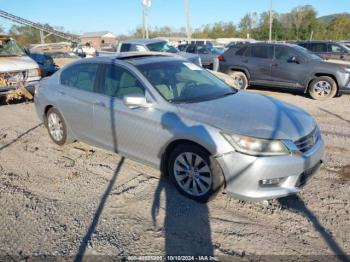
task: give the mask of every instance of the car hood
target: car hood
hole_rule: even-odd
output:
[[[15,56],[13,57],[0,57],[0,72],[19,71],[38,68],[38,66],[36,62],[29,57],[27,56]]]
[[[270,139],[289,139],[294,141],[308,134],[315,128],[316,124],[313,118],[306,112],[296,107],[267,96],[242,91],[238,91],[236,94],[218,99],[198,103],[178,104],[178,109],[182,115],[195,121],[202,122],[215,127],[224,131],[224,132],[261,138]]]

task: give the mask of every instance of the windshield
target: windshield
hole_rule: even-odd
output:
[[[220,55],[224,52],[214,47],[210,47],[212,48],[209,48],[209,49],[212,54],[219,55]]]
[[[25,52],[23,50],[14,40],[10,39],[1,39],[0,42],[0,56],[24,56],[25,54]]]
[[[148,80],[153,86],[167,101],[175,103],[189,103],[215,99],[228,95],[234,94],[238,90],[233,89],[213,75],[207,71],[190,62],[176,61],[161,62],[149,64],[145,64],[137,66],[140,71]]]
[[[311,60],[324,60],[321,57],[315,54],[303,47],[296,45],[294,46],[306,59]]]
[[[158,42],[149,44],[147,44],[148,49],[151,51],[160,52],[175,53],[179,52],[175,47],[168,44],[167,42],[163,41],[162,42]]]

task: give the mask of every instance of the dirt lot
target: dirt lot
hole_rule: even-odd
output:
[[[207,205],[195,203],[179,195],[165,179],[160,179],[159,171],[126,159],[122,159],[117,155],[80,143],[59,147],[51,142],[46,131],[37,118],[32,103],[25,103],[0,106],[0,257],[6,255],[18,258],[47,255],[77,257],[92,255],[126,256],[130,255],[199,254],[213,254],[229,261],[231,257],[249,259],[262,255],[292,255],[288,258],[296,259],[304,255],[318,256],[339,254],[338,258],[346,260],[339,255],[350,254],[350,95],[323,102],[318,102],[298,94],[252,90],[276,97],[304,108],[316,118],[323,132],[327,147],[324,165],[299,196],[274,201],[268,205],[238,201],[223,194]]]

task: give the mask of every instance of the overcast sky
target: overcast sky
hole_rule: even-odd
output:
[[[86,0],[0,0],[0,10],[2,10],[35,22],[47,23],[53,26],[62,26],[67,30],[79,34],[89,31],[96,31],[107,30],[117,34],[128,34],[134,29],[142,23],[141,0],[100,0],[96,1]],[[191,27],[196,28],[206,24],[221,21],[227,22],[232,21],[237,24],[242,17],[248,12],[261,12],[269,10],[270,0],[190,0],[191,22]],[[167,25],[176,29],[184,27],[184,0],[152,0],[152,5],[149,11],[150,15],[150,26],[163,26]],[[273,9],[281,13],[287,12],[296,6],[309,4],[315,7],[319,16],[343,12],[350,12],[350,0],[273,0]],[[13,23],[0,17],[0,22],[5,28],[9,28]]]

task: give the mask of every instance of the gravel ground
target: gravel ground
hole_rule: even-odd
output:
[[[0,106],[0,262],[4,258],[23,259],[35,256],[56,256],[80,259],[83,255],[87,258],[138,255],[162,255],[166,254],[185,255],[213,254],[223,260],[263,258],[270,259],[269,255],[289,255],[290,259],[307,258],[320,259],[327,255],[346,260],[345,254],[350,254],[350,95],[322,102],[312,100],[298,93],[293,94],[266,90],[251,90],[272,96],[304,108],[316,118],[322,130],[327,147],[324,165],[298,196],[273,201],[268,204],[243,202],[223,194],[208,204],[199,204],[180,196],[165,178],[160,178],[159,171],[108,152],[80,143],[59,147],[51,142],[46,131],[37,119],[32,102]]]

